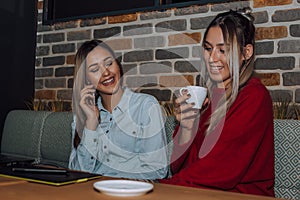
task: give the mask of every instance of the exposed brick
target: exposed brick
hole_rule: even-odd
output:
[[[35,72],[35,77],[48,77],[53,76],[53,69],[51,68],[43,68],[39,69],[36,69]]]
[[[283,41],[279,41],[278,44],[278,53],[300,53],[300,40],[287,40]]]
[[[207,5],[197,6],[199,5],[194,5],[192,6],[180,8],[175,9],[174,12],[175,16],[188,15],[201,13],[205,13],[209,11],[209,6]]]
[[[50,48],[48,47],[50,46],[40,46],[36,47],[36,56],[42,56],[49,55]]]
[[[143,74],[154,74],[167,73],[171,73],[172,71],[172,64],[170,62],[166,61],[165,62],[161,62],[157,63],[156,62],[142,63],[139,68],[140,68],[140,73]]]
[[[270,70],[276,69],[289,70],[294,68],[295,66],[295,58],[293,57],[273,57],[271,58],[257,58],[255,62],[255,69]]]
[[[150,87],[157,86],[158,86],[158,82],[157,77],[153,76],[131,76],[126,78],[126,85],[131,88]]]
[[[300,85],[300,72],[287,72],[282,74],[283,80],[283,85],[286,86],[291,86]]]
[[[287,37],[288,33],[287,28],[286,26],[275,26],[271,27],[258,27],[256,30],[256,40],[270,39],[274,39]]]
[[[43,43],[48,43],[61,42],[65,40],[64,33],[54,33],[50,34],[44,34],[43,37]]]
[[[300,9],[299,8],[297,9],[284,10],[276,11],[275,12],[272,17],[272,21],[275,22],[282,22],[293,21],[300,20]]]
[[[37,35],[36,38],[36,42],[37,44],[42,42],[42,35]]]
[[[192,49],[192,56],[194,57],[201,58],[202,57],[203,59],[204,51],[203,47],[199,44],[200,45],[193,46]]]
[[[297,55],[300,52],[298,38],[300,34],[298,21],[300,9],[296,5],[300,0],[254,0],[254,2],[246,1],[225,2],[191,6],[179,8],[172,8],[158,11],[142,12],[132,15],[126,15],[111,17],[101,17],[64,22],[51,25],[42,25],[43,14],[41,9],[37,15],[37,29],[35,71],[36,76],[35,83],[36,91],[45,88],[46,81],[50,85],[54,75],[65,79],[63,83],[66,87],[59,87],[61,83],[52,82],[58,87],[53,89],[53,98],[48,100],[65,98],[64,103],[70,107],[71,97],[71,92],[73,84],[74,55],[76,50],[84,41],[93,38],[103,39],[116,51],[117,59],[123,62],[124,80],[134,87],[141,87],[141,91],[154,95],[161,101],[169,101],[172,92],[176,86],[182,84],[178,87],[201,82],[199,73],[191,63],[200,58],[203,54],[201,46],[201,35],[217,13],[249,6],[266,7],[255,9],[259,12],[253,12],[256,24],[261,24],[256,28],[260,30],[256,45],[256,55],[259,55],[255,63],[256,69],[268,70],[261,75],[264,84],[274,90],[282,96],[289,96],[291,100],[300,103],[300,89],[298,89],[298,66],[300,61]],[[69,51],[64,48],[59,49],[58,44],[71,44],[74,40],[74,51],[65,53],[59,57],[50,57],[52,46],[56,51]],[[167,75],[181,77],[180,72],[190,76],[189,83],[178,83],[178,78],[173,79],[169,77],[164,79]],[[185,33],[199,43],[194,44],[187,40],[180,38]],[[161,34],[156,31],[163,27],[173,29],[168,33]],[[170,86],[159,85],[161,79],[167,82]],[[138,48],[146,50],[152,49],[151,55],[144,51],[140,52]],[[108,18],[113,23],[121,23],[113,27],[109,25]],[[185,49],[167,49],[174,47],[189,46]],[[132,51],[135,52],[124,58],[123,54]],[[168,40],[161,42],[160,36]],[[171,16],[183,16],[175,19]],[[159,58],[166,61],[160,63]],[[176,32],[180,30],[179,38]],[[155,52],[156,47],[161,48]],[[192,33],[195,29],[198,33]],[[287,73],[280,71],[285,69]],[[85,34],[87,30],[90,34]],[[144,75],[137,78],[140,74]],[[272,17],[272,21],[268,20]]]
[[[271,97],[273,102],[277,102],[288,101],[286,102],[292,101],[293,97],[293,92],[289,90],[269,90],[270,92]]]
[[[83,40],[87,40],[91,38],[91,30],[83,30],[81,31],[72,31],[67,33],[67,40],[70,41]]]
[[[73,43],[67,43],[69,44],[65,44],[53,45],[52,48],[52,52],[53,54],[66,53],[74,52],[75,50],[75,44]]]
[[[68,100],[72,99],[72,90],[68,89],[64,90],[58,90],[57,93],[57,99],[64,100]]]
[[[120,52],[115,52],[115,56],[116,58],[119,62],[120,64],[122,62],[123,58],[123,54]]]
[[[71,79],[70,77],[67,81],[67,88],[73,88],[73,80],[74,82],[73,76]]]
[[[259,12],[256,12],[252,14],[255,20],[254,19],[254,24],[259,24],[268,22],[268,15],[267,11],[263,11]]]
[[[75,64],[75,55],[67,55],[66,58],[66,64]]]
[[[194,77],[191,75],[175,75],[171,76],[161,76],[159,79],[159,85],[165,87],[183,87],[189,85],[194,85]]]
[[[194,18],[190,19],[191,27],[192,30],[205,29],[207,28],[209,24],[213,19],[216,16],[210,16],[208,17],[204,17]]]
[[[52,29],[53,31],[52,26],[48,25],[38,24],[37,27],[37,32],[42,33],[40,32],[52,31]]]
[[[35,65],[36,67],[40,67],[42,63],[42,59],[40,58],[36,58],[35,61]]]
[[[78,21],[66,21],[68,22],[64,22],[56,23],[54,25],[54,29],[57,30],[68,29],[72,28],[76,28],[78,25]]]
[[[291,4],[292,2],[292,0],[254,0],[253,2],[253,6],[256,7],[274,6],[284,5]]]
[[[199,70],[200,62],[198,61],[178,61],[176,62],[175,63],[174,68],[175,72],[180,72],[184,73],[189,72],[198,72]]]
[[[56,91],[54,90],[36,90],[35,93],[35,99],[55,99],[56,93]]]
[[[34,83],[35,82],[34,84],[35,88],[36,89],[42,89],[43,87],[43,79],[35,79]]]
[[[112,16],[110,16],[108,18],[108,23],[111,24],[118,23],[122,23],[136,21],[137,19],[137,14],[130,14],[126,15]]]
[[[80,27],[85,27],[90,26],[101,25],[106,24],[107,20],[106,20],[107,18],[105,17],[101,17],[103,18],[97,18],[89,19],[81,20],[80,23]]]
[[[163,12],[156,11],[141,13],[140,14],[140,19],[143,20],[159,19],[169,17],[171,16],[171,10],[167,10]]]
[[[273,86],[280,85],[280,74],[278,73],[259,73],[258,75],[260,78],[262,83],[266,86]]]
[[[45,82],[45,87],[48,88],[65,88],[66,86],[66,79],[64,78],[52,78],[50,79],[46,79]]]
[[[212,4],[211,9],[211,11],[215,12],[222,11],[226,11],[231,10],[229,9],[235,10],[247,7],[250,7],[250,1],[236,1],[238,2],[220,3]]]
[[[154,29],[153,25],[151,23],[147,23],[147,24],[128,25],[123,27],[123,35],[126,36],[138,35],[149,34],[153,33],[153,29]]]
[[[55,71],[55,77],[59,77],[72,76],[74,75],[74,67],[59,67],[61,68],[56,68]]]
[[[158,47],[164,47],[166,42],[163,36],[149,36],[147,37],[139,38],[135,38],[134,41],[134,48],[137,49],[150,49]]]
[[[189,49],[186,47],[182,47],[178,48],[162,49],[155,50],[155,58],[158,59],[169,59],[184,58],[188,58],[189,54]]]
[[[187,33],[171,35],[168,36],[169,42],[169,46],[183,45],[192,44],[196,44],[200,43],[201,39],[201,33],[199,32],[195,32],[197,33]]]
[[[173,20],[161,22],[157,24],[156,24],[155,28],[157,32],[161,32],[178,31],[182,31],[186,30],[187,26],[187,23],[185,19],[179,19],[177,20]]]
[[[123,57],[124,62],[133,62],[144,61],[148,61],[153,60],[153,51],[151,50],[145,50],[143,51],[134,51],[128,52],[124,54],[124,59]]]
[[[44,57],[43,60],[43,66],[50,66],[59,65],[63,65],[65,62],[65,56],[56,56],[54,57]]]
[[[139,91],[142,93],[144,93],[149,94],[153,96],[159,101],[170,101],[171,99],[171,97],[172,91],[167,89],[143,89]]]
[[[124,75],[132,75],[137,74],[137,64],[123,64],[122,67]]]
[[[266,42],[257,42],[255,46],[256,55],[268,54],[272,54],[274,51],[274,42],[272,41],[268,41]]]
[[[114,38],[112,39],[104,41],[115,51],[118,50],[125,50],[132,49],[133,45],[132,44],[132,39],[130,38],[118,39]]]
[[[293,24],[295,25],[290,25],[290,35],[294,37],[300,37],[300,24]]]
[[[94,38],[107,38],[120,35],[121,31],[121,27],[110,27],[112,28],[100,29],[94,30]]]

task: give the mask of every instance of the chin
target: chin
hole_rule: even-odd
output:
[[[112,95],[117,93],[120,89],[122,87],[118,86],[114,86],[116,87],[111,88],[113,87],[109,88],[100,88],[99,91],[100,93],[108,95]]]

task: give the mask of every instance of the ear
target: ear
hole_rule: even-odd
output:
[[[253,55],[253,45],[251,44],[247,44],[244,48],[244,59],[247,60]]]

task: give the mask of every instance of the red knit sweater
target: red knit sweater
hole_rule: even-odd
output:
[[[179,145],[176,136],[179,127],[177,127],[174,133],[174,146],[172,154],[172,159],[171,168],[173,175],[171,178],[162,180],[159,182],[194,187],[215,189],[252,194],[274,196],[274,135],[273,122],[272,101],[268,91],[258,78],[252,78],[248,82],[242,89],[235,101],[227,113],[224,126],[220,125],[217,127],[222,130],[220,135],[213,131],[208,137],[204,137],[204,131],[207,127],[205,123],[211,113],[211,105],[201,116],[199,124],[199,128],[193,140],[189,144]],[[215,90],[215,95],[220,96],[220,90]]]

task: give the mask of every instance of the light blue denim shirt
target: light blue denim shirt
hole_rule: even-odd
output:
[[[104,108],[99,98],[98,104],[101,121],[96,130],[92,131],[84,128],[80,144],[76,150],[73,146],[71,153],[69,163],[69,168],[115,177],[120,177],[138,179],[147,179],[151,180],[165,178],[167,174],[167,147],[166,136],[164,126],[164,120],[160,106],[157,100],[152,96],[146,94],[133,92],[126,87],[124,93],[117,107],[110,113]],[[76,116],[74,116],[74,120],[72,124],[72,128],[73,140],[75,133],[75,120]]]

